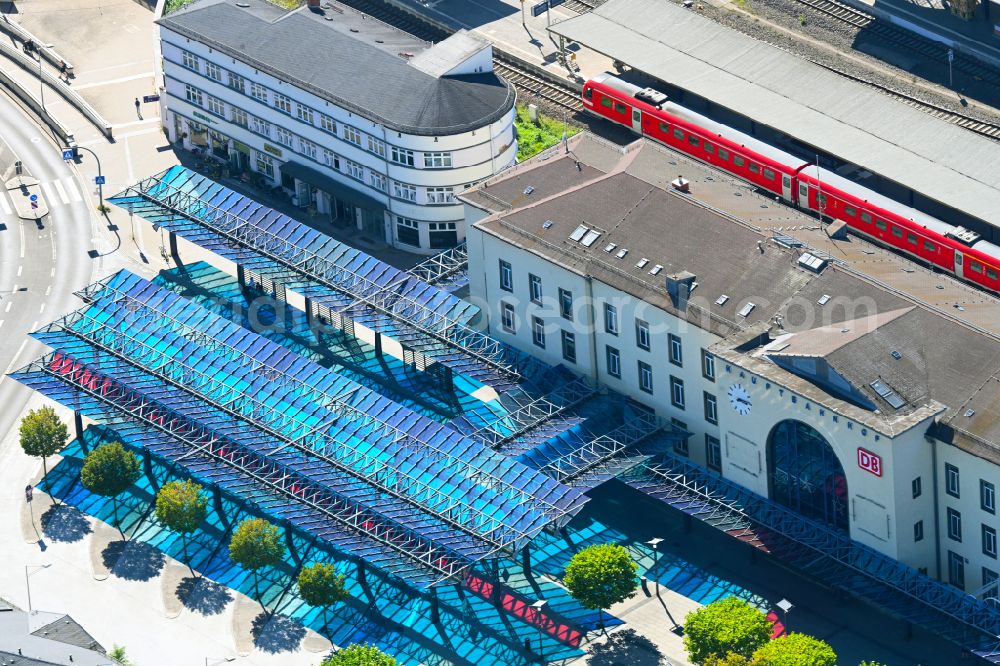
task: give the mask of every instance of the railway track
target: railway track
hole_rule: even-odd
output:
[[[837,0],[795,0],[795,2],[862,30],[876,41],[893,44],[901,48],[921,55],[934,62],[947,63],[948,47],[943,44],[923,37],[912,32],[880,20],[875,16]],[[1000,71],[968,55],[956,51],[952,65],[955,70],[967,75],[980,82],[1000,89]]]
[[[579,99],[579,89],[553,75],[547,75],[519,62],[517,58],[505,53],[494,45],[494,68],[497,73],[515,86],[517,90],[529,93],[567,110],[574,112],[581,111],[583,107]],[[447,38],[452,32],[433,21],[404,10],[399,7],[384,0],[338,0],[345,4],[374,18],[426,41],[437,42]],[[586,4],[584,0],[570,0]],[[589,0],[589,2],[600,2],[600,0]]]

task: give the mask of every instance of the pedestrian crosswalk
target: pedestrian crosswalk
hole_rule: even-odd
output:
[[[81,193],[73,178],[66,178],[39,182],[47,202],[50,207],[62,204],[63,205],[79,202],[83,200]]]
[[[9,202],[5,193],[0,193],[0,208],[5,216],[10,216],[13,212],[11,204]]]

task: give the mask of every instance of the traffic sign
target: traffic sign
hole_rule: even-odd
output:
[[[99,175],[95,177],[95,184],[98,185],[104,185],[106,182],[105,178],[103,175]]]
[[[31,201],[31,208],[33,209],[37,209],[39,206],[37,201]]]
[[[949,48],[947,55],[949,63],[953,62],[955,58],[955,53],[953,49]]]
[[[29,198],[31,202],[36,202],[38,199],[38,195],[36,194],[31,194]]]
[[[62,149],[62,156],[65,161],[70,161],[74,159],[74,151],[71,149]]]

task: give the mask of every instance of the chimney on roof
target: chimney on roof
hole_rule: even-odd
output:
[[[670,274],[666,277],[666,287],[669,295],[675,307],[680,310],[685,310],[690,295],[693,290],[696,276],[688,271],[681,271],[681,272]]]
[[[671,184],[675,190],[684,193],[689,193],[689,181],[680,174],[675,180],[671,181]]]

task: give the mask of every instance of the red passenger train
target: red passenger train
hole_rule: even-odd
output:
[[[641,88],[607,72],[585,82],[581,100],[587,110],[731,173],[793,204],[845,222],[855,231],[994,292],[1000,293],[1000,247],[980,238],[979,233],[949,224],[895,201],[780,149],[669,101],[666,94],[651,88]]]

